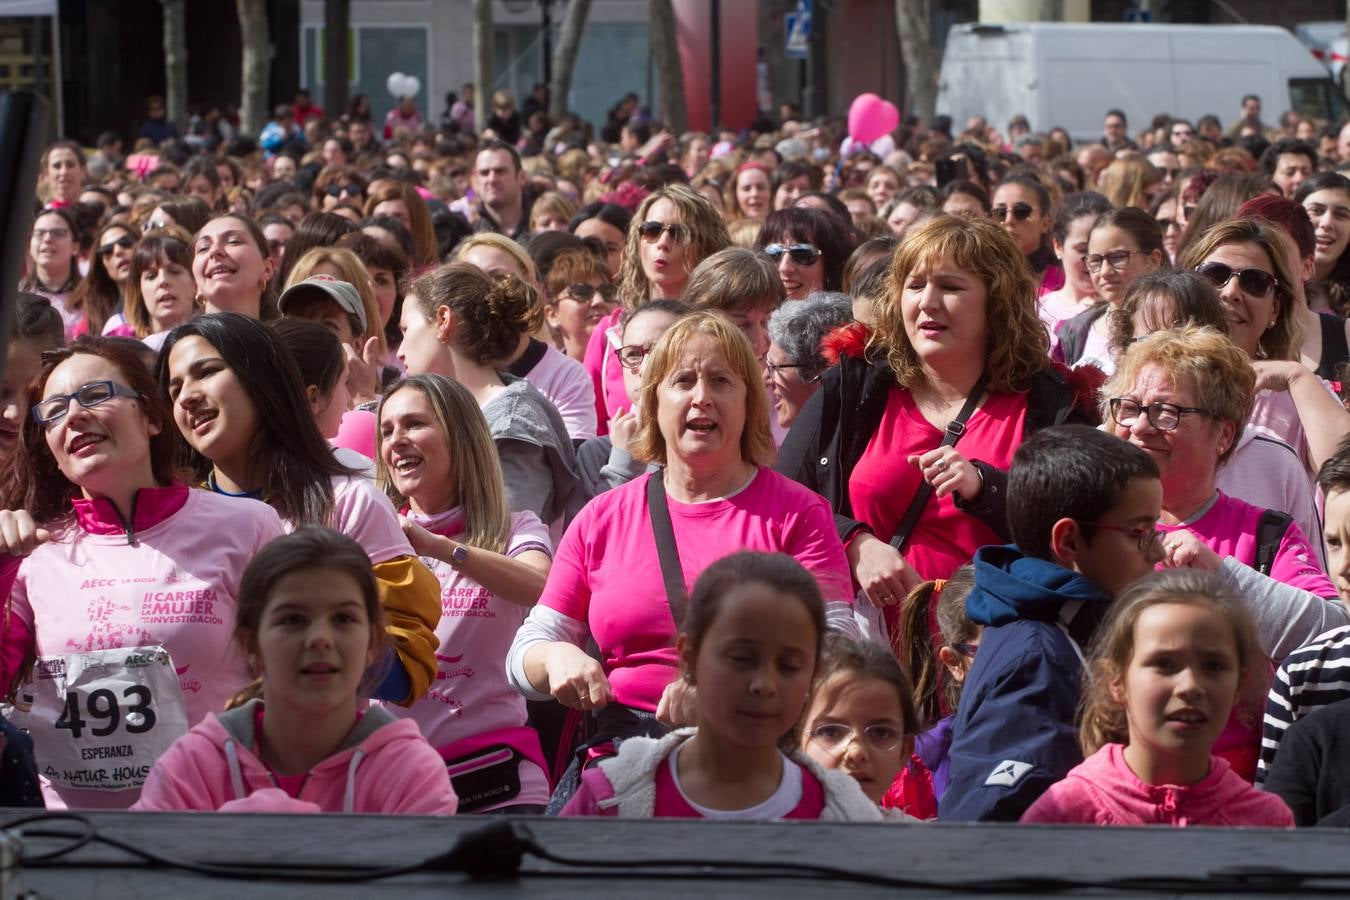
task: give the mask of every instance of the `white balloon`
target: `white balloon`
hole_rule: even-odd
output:
[[[389,75],[386,81],[386,87],[390,94],[396,98],[401,96],[401,90],[406,76],[400,72],[394,72]]]
[[[411,97],[416,96],[420,91],[421,86],[420,81],[416,76],[410,75],[405,76],[404,86],[405,88],[404,95]]]

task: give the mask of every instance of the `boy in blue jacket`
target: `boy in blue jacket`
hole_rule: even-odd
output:
[[[967,617],[985,628],[952,727],[948,785],[939,805],[939,819],[954,821],[1016,821],[1041,793],[1083,761],[1075,730],[1084,652],[1115,595],[1163,559],[1156,529],[1163,494],[1156,464],[1144,451],[1106,433],[1078,424],[1043,429],[1016,450],[1006,489],[1009,526],[1015,545],[981,547],[974,559],[975,585],[967,600]]]

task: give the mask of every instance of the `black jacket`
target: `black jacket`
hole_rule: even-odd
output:
[[[824,496],[831,503],[840,537],[846,542],[856,531],[869,527],[853,518],[848,490],[851,474],[880,423],[895,376],[883,360],[869,361],[860,355],[841,355],[838,364],[825,371],[821,387],[798,415],[780,451],[776,470]],[[1098,384],[1092,373],[1080,376],[1094,382],[1076,386],[1068,381],[1076,375],[1056,365],[1037,376],[1030,387],[1024,431],[1027,436],[1047,426],[1069,423],[1096,425],[1100,420],[1090,400],[1080,400],[1080,394],[1093,395]],[[1010,541],[1006,518],[1006,472],[979,460],[971,460],[982,472],[985,488],[978,502],[969,505],[957,497],[957,507],[979,518],[1004,540]],[[892,535],[877,535],[887,541]]]

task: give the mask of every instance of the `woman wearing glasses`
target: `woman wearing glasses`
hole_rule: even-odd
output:
[[[682,298],[691,273],[703,259],[731,245],[725,219],[707,198],[681,183],[668,185],[643,199],[631,221],[620,265],[618,298],[620,307],[596,325],[586,349],[584,364],[592,378],[596,394],[598,433],[604,434],[610,419],[628,402],[623,385],[622,373],[612,352],[622,345],[615,327],[622,312],[633,309],[647,300]]]
[[[1054,220],[1054,211],[1049,191],[1033,173],[1011,175],[1000,181],[992,196],[990,216],[1010,234],[1027,260],[1039,282],[1038,295],[1058,290],[1064,285],[1064,273],[1057,261],[1051,245],[1051,236]]]
[[[770,390],[772,410],[779,428],[788,431],[807,401],[819,390],[821,377],[830,364],[822,352],[822,343],[828,334],[852,321],[852,298],[842,293],[819,292],[798,302],[781,305],[770,317],[768,327],[771,343],[765,359],[765,381]]]
[[[894,618],[895,605],[922,580],[947,577],[981,546],[1006,540],[1006,469],[1024,437],[1046,426],[1068,422],[1096,423],[1095,400],[1079,400],[1074,386],[1048,360],[1048,338],[1036,312],[1036,281],[1021,250],[1008,233],[990,220],[938,215],[908,235],[891,262],[891,291],[877,303],[873,332],[857,325],[839,337],[839,363],[825,372],[821,388],[800,411],[780,453],[779,470],[830,500],[855,580],[872,604]],[[964,419],[956,446],[944,440],[948,427]],[[1093,396],[1091,385],[1080,385],[1084,398]]]
[[[20,449],[5,477],[3,496],[17,509],[0,513],[1,594],[6,600],[5,632],[0,643],[0,683],[7,692],[26,657],[37,656],[39,672],[63,671],[69,654],[161,646],[172,658],[167,680],[127,692],[119,688],[112,703],[95,704],[88,685],[76,697],[75,719],[99,715],[94,734],[113,727],[106,740],[129,752],[118,759],[118,771],[152,765],[155,755],[211,711],[217,711],[251,680],[245,661],[232,650],[235,593],[246,563],[270,540],[284,533],[279,515],[267,504],[188,488],[175,480],[176,432],[168,404],[137,353],[123,342],[87,337],[69,347],[47,354],[35,390],[39,401],[23,424]],[[55,678],[40,678],[22,693],[33,695],[32,710],[23,724],[31,729],[40,766],[57,772],[97,767],[59,760],[80,760],[80,743],[90,746],[90,731],[74,728]],[[137,799],[142,776],[127,778],[123,790],[80,790],[75,780],[59,776],[46,785],[49,805],[126,808]]]
[[[586,346],[597,325],[615,309],[617,298],[616,290],[610,280],[604,260],[586,250],[565,250],[552,260],[545,279],[544,319],[561,343],[563,353],[580,363],[584,358]]]
[[[1182,253],[1181,267],[1195,270],[1215,286],[1229,318],[1229,338],[1247,355],[1256,371],[1255,400],[1248,424],[1292,445],[1304,461],[1311,479],[1350,433],[1350,415],[1317,376],[1300,362],[1301,330],[1297,315],[1297,273],[1291,269],[1285,234],[1263,220],[1231,219],[1215,225]]]
[[[109,223],[97,232],[94,244],[94,258],[87,274],[76,287],[70,298],[70,308],[81,316],[81,322],[75,327],[75,335],[110,333],[125,336],[131,333],[122,314],[125,304],[126,289],[130,278],[133,250],[137,237],[127,226]]]
[[[1062,323],[1056,331],[1058,342],[1057,358],[1072,366],[1092,365],[1109,375],[1114,369],[1115,363],[1110,343],[1108,311],[1119,308],[1133,279],[1167,265],[1161,228],[1152,216],[1138,208],[1122,208],[1105,213],[1096,220],[1089,235],[1088,250],[1084,263],[1093,280],[1098,295],[1104,302]]]
[[[807,207],[791,207],[768,214],[755,242],[755,248],[767,254],[777,268],[787,300],[801,300],[818,291],[834,291],[840,288],[843,268],[854,248],[853,230],[848,222],[839,219],[828,211]]]
[[[64,208],[47,208],[36,217],[32,228],[25,276],[19,286],[19,290],[34,293],[47,298],[62,317],[66,340],[72,339],[76,328],[83,320],[83,315],[72,307],[70,297],[80,279],[78,256],[80,244],[80,229],[73,213]]]
[[[357,170],[349,165],[327,165],[321,170],[314,183],[312,202],[312,207],[317,210],[330,212],[339,206],[348,206],[361,211],[364,204],[367,182],[365,177]]]
[[[1218,468],[1230,458],[1249,413],[1257,376],[1245,353],[1215,330],[1190,325],[1159,332],[1131,345],[1101,395],[1112,432],[1149,453],[1159,467],[1163,489],[1162,514],[1159,525],[1165,565],[1222,571],[1235,582],[1255,616],[1262,648],[1276,662],[1317,634],[1350,621],[1334,587],[1317,563],[1318,556],[1297,524],[1286,520],[1285,527],[1260,527],[1263,510],[1223,493],[1216,486]]]

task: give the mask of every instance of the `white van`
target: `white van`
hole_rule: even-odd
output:
[[[951,27],[940,74],[937,113],[950,115],[958,132],[971,115],[981,115],[1001,129],[1012,114],[1025,114],[1035,132],[1064,126],[1075,140],[1100,139],[1105,111],[1115,108],[1125,112],[1132,133],[1144,127],[1156,114],[1166,113],[1193,121],[1204,114],[1217,114],[1226,129],[1238,116],[1242,96],[1254,93],[1263,99],[1263,120],[1273,124],[1286,109],[1327,122],[1339,119],[1344,104],[1321,63],[1286,29],[1274,26],[1070,23],[1020,23],[1003,25],[966,24]]]

